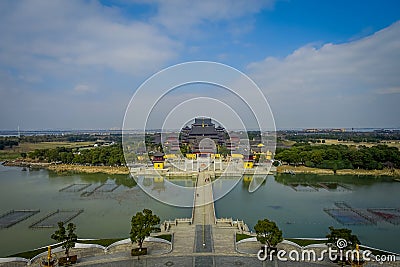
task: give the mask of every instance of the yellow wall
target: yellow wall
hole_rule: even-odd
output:
[[[245,160],[244,164],[244,168],[247,169],[249,169],[253,168],[253,164],[254,166],[253,162],[246,162]]]
[[[186,158],[191,159],[196,159],[197,157],[197,155],[195,154],[186,154]]]
[[[246,182],[250,182],[252,180],[253,176],[251,175],[244,175],[243,177],[243,181]]]
[[[154,182],[163,182],[164,178],[160,176],[161,177],[155,177],[153,178]]]
[[[154,169],[164,169],[164,163],[160,162],[155,162],[154,165]]]

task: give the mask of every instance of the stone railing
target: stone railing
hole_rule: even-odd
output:
[[[98,244],[93,244],[79,243],[79,241],[84,241],[91,240],[95,241],[95,239],[88,239],[78,240],[73,249],[81,251],[81,258],[83,255],[88,256],[99,255],[108,253],[110,249],[120,245],[127,245],[131,243],[130,237],[113,243],[106,247]],[[47,256],[48,254],[47,250],[43,252],[30,259],[19,257],[14,257],[0,258],[0,266],[21,266],[30,265],[38,262],[42,258]],[[150,236],[145,238],[144,242],[153,242],[164,243],[171,246],[172,250],[172,242],[167,240],[155,237]],[[52,253],[57,254],[64,254],[65,249],[61,248],[61,243],[57,243],[52,245]],[[46,246],[37,249],[43,249],[48,247]]]

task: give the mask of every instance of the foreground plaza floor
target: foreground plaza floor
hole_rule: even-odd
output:
[[[203,254],[202,256],[174,256],[152,257],[148,257],[139,259],[106,258],[102,259],[98,258],[88,259],[88,262],[82,262],[76,265],[77,266],[117,266],[165,266],[195,266],[197,267],[210,266],[275,266],[338,266],[330,263],[324,263],[294,262],[280,262],[276,261],[270,262],[262,262],[257,259],[257,257],[241,256],[220,256]]]

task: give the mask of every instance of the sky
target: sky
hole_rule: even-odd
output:
[[[207,0],[197,1],[175,0],[168,1],[156,0],[74,1],[41,0],[23,1],[0,1],[0,129],[77,129],[120,129],[130,100],[139,86],[151,76],[166,67],[189,61],[215,61],[234,67],[254,80],[265,96],[272,111],[277,128],[358,128],[362,127],[381,128],[400,128],[400,1],[374,1],[266,0]]]

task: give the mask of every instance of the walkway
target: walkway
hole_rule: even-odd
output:
[[[76,266],[105,267],[103,266],[112,267],[129,267],[158,266],[162,267],[169,266],[205,267],[209,266],[222,267],[240,266],[259,267],[287,267],[328,266],[334,267],[338,265],[332,264],[328,265],[324,264],[316,264],[304,262],[262,262],[257,259],[257,257],[243,256],[219,256],[215,255],[199,256],[176,256],[166,255],[164,256],[156,257],[142,256],[139,260],[135,257],[115,258],[106,257],[94,259],[90,262],[76,264]]]
[[[210,225],[215,224],[215,213],[214,208],[213,193],[211,179],[211,175],[207,172],[200,172],[197,179],[197,185],[195,190],[195,194],[193,218],[193,224],[197,225],[201,224],[202,225]]]
[[[211,176],[208,172],[201,172],[198,176],[196,184],[194,201],[193,208],[193,217],[192,219],[195,226],[194,253],[198,253],[213,252],[214,250],[213,246],[212,225],[215,224],[215,216]],[[195,260],[195,266],[208,266],[213,265],[213,259],[207,255],[202,257],[197,257]]]

